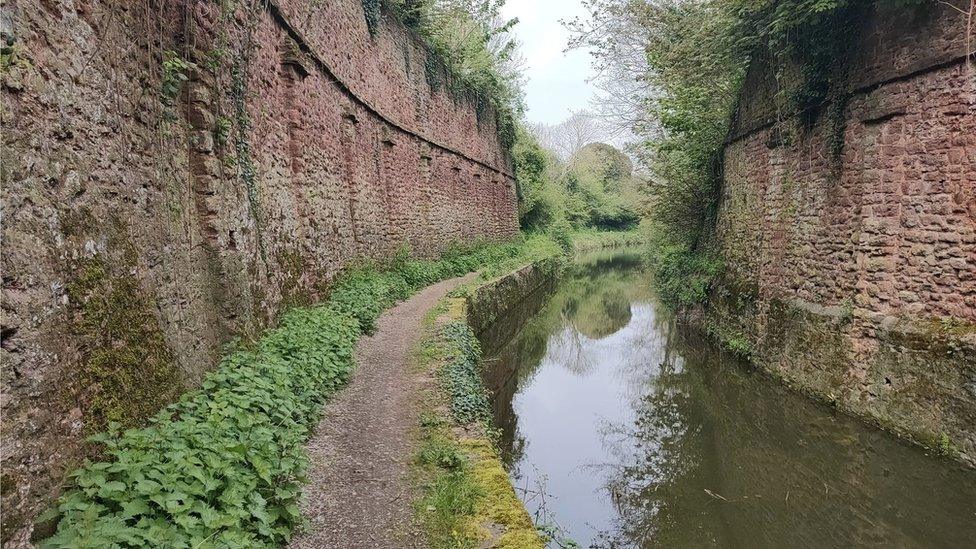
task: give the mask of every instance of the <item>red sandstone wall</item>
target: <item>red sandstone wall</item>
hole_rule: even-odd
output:
[[[976,252],[976,68],[966,64],[965,18],[957,11],[933,3],[912,16],[896,9],[875,11],[858,40],[855,57],[834,76],[847,87],[824,106],[813,128],[804,128],[795,117],[773,125],[774,82],[761,58],[750,69],[731,136],[724,153],[724,177],[718,230],[731,288],[754,298],[754,305],[727,318],[750,336],[756,360],[802,387],[918,439],[948,433],[956,445],[976,458]],[[952,336],[955,342],[934,344],[936,339]],[[805,345],[802,340],[824,342],[828,345]],[[820,318],[814,325],[799,318]],[[782,312],[783,304],[799,313]]]
[[[843,144],[838,156],[830,149],[834,130],[825,113],[811,130],[796,129],[792,144],[778,134],[788,132],[765,123],[772,100],[768,87],[754,68],[741,103],[739,121],[725,152],[725,172],[720,229],[734,277],[766,294],[794,296],[827,306],[851,299],[856,305],[880,314],[909,314],[976,321],[976,89],[973,70],[964,63],[963,19],[952,11],[933,8],[934,12],[919,21],[887,11],[876,15],[865,34],[863,47],[849,68],[852,94],[846,101],[839,137]]]
[[[3,151],[2,456],[3,540],[11,545],[24,544],[35,528],[32,518],[55,498],[64,472],[76,466],[86,451],[80,440],[107,419],[92,410],[119,410],[143,417],[200,380],[233,337],[254,335],[289,304],[319,299],[338,270],[357,257],[382,258],[405,244],[428,256],[455,242],[508,239],[517,232],[515,195],[508,157],[500,143],[492,109],[479,118],[471,102],[430,88],[425,75],[426,51],[404,28],[386,19],[375,38],[368,34],[360,0],[213,3],[163,0],[148,3],[64,1],[4,3],[4,34],[13,37],[13,62],[3,75]],[[110,347],[149,346],[146,355],[172,368],[161,387],[152,371],[119,378],[120,359],[99,371],[90,366],[107,339]],[[196,64],[170,103],[161,98],[167,49]],[[135,334],[86,324],[92,309],[112,313],[138,325]],[[138,380],[157,380],[156,385],[139,386]]]

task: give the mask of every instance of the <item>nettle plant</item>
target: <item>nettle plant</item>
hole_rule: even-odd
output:
[[[301,519],[298,501],[309,461],[302,447],[320,416],[321,405],[346,382],[353,368],[354,345],[361,334],[372,331],[377,318],[384,309],[423,286],[518,256],[522,247],[510,244],[450,250],[438,261],[409,260],[405,249],[384,265],[368,265],[350,270],[336,283],[327,302],[318,306],[292,309],[282,316],[279,327],[267,332],[253,348],[237,351],[224,358],[197,390],[192,391],[151,418],[145,427],[119,432],[117,425],[90,440],[104,447],[105,462],[88,463],[70,475],[71,486],[56,508],[61,518],[56,534],[41,544],[50,548],[163,546],[177,548],[246,547],[277,546],[288,540]]]

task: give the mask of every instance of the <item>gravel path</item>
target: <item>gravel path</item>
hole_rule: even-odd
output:
[[[356,349],[357,368],[348,386],[326,405],[324,415],[307,447],[311,462],[309,482],[304,491],[302,509],[310,524],[307,532],[295,538],[289,548],[407,548],[424,546],[419,527],[413,521],[411,485],[408,477],[419,410],[416,399],[424,377],[410,366],[411,353],[419,341],[423,317],[437,301],[460,283],[475,276],[471,274],[432,285],[384,313],[378,320],[376,334],[360,339]]]

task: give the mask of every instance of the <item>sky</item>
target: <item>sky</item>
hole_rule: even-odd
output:
[[[514,28],[514,33],[521,45],[520,50],[526,61],[526,73],[528,80],[524,88],[527,107],[526,116],[529,122],[556,124],[566,119],[572,111],[588,108],[595,91],[594,85],[585,82],[592,75],[589,52],[581,50],[564,53],[570,35],[559,21],[585,17],[586,13],[579,0],[508,0],[501,11],[505,18],[517,17],[520,21]]]

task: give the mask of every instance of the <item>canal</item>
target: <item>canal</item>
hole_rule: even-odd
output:
[[[505,319],[522,327],[512,338],[485,337],[486,376],[504,456],[517,491],[537,520],[582,547],[976,547],[976,472],[932,455],[790,391],[685,330],[680,330],[656,299],[640,253],[626,250],[596,252],[578,258],[554,288],[530,299],[522,318]]]

